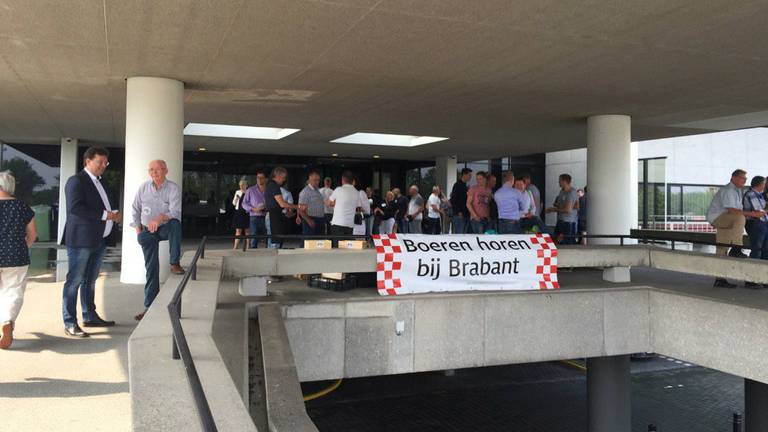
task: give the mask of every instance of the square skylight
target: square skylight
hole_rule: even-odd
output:
[[[420,136],[372,133],[359,132],[330,141],[334,143],[357,144],[385,146],[412,147],[450,139],[446,137]]]
[[[300,129],[261,127],[233,125],[196,123],[189,123],[184,129],[184,135],[201,136],[239,138],[255,139],[278,140],[286,137],[299,131]]]

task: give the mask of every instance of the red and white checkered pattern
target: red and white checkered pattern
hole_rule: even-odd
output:
[[[396,234],[385,234],[383,235],[374,235],[372,236],[377,254],[377,287],[380,295],[398,295],[398,289],[402,287],[401,280],[397,275],[402,266],[401,256],[402,248]]]
[[[531,241],[538,249],[536,250],[538,261],[536,268],[536,274],[541,276],[539,283],[539,288],[543,290],[548,289],[559,289],[559,284],[557,274],[557,260],[558,250],[555,248],[553,239],[547,234],[538,233],[530,237]]]

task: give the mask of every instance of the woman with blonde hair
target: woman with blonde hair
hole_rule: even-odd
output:
[[[239,182],[239,189],[235,192],[232,203],[234,207],[234,211],[232,225],[235,232],[234,249],[238,249],[239,243],[242,240],[236,237],[238,236],[249,235],[250,218],[248,213],[243,207],[243,201],[249,186],[245,176]],[[243,239],[242,241],[247,243],[247,239]]]
[[[30,262],[28,249],[35,241],[37,234],[34,219],[34,213],[30,207],[13,196],[15,189],[15,179],[9,171],[0,172],[0,240],[0,305],[0,349],[7,349],[12,345],[14,324],[22,305],[28,267]]]
[[[395,226],[395,215],[397,210],[397,206],[395,200],[395,194],[391,191],[387,191],[385,197],[385,198],[373,212],[378,215],[380,221],[379,232],[381,234],[392,234]]]

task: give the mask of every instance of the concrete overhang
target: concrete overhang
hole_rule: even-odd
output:
[[[296,0],[228,2],[35,2],[13,0],[4,2],[0,30],[0,140],[12,143],[56,143],[65,135],[108,146],[123,146],[125,132],[126,77],[155,76],[177,79],[187,83],[185,119],[189,122],[299,128],[303,131],[280,142],[220,138],[188,137],[185,148],[207,147],[210,151],[362,157],[380,154],[382,158],[423,159],[452,153],[464,161],[584,147],[586,116],[619,112],[633,117],[633,141],[758,125],[768,107],[764,75],[768,62],[760,42],[768,36],[764,21],[768,8],[764,2],[689,1],[597,3],[581,4],[557,1],[491,0],[481,2],[409,1],[314,1]],[[354,131],[451,137],[446,141],[412,149],[379,148],[328,143]]]

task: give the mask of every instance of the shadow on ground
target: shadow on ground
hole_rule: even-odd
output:
[[[16,382],[0,383],[0,396],[11,398],[37,398],[52,397],[50,398],[93,396],[129,392],[129,384],[126,382],[110,383],[100,382],[53,379],[42,377],[31,377],[22,382]]]

